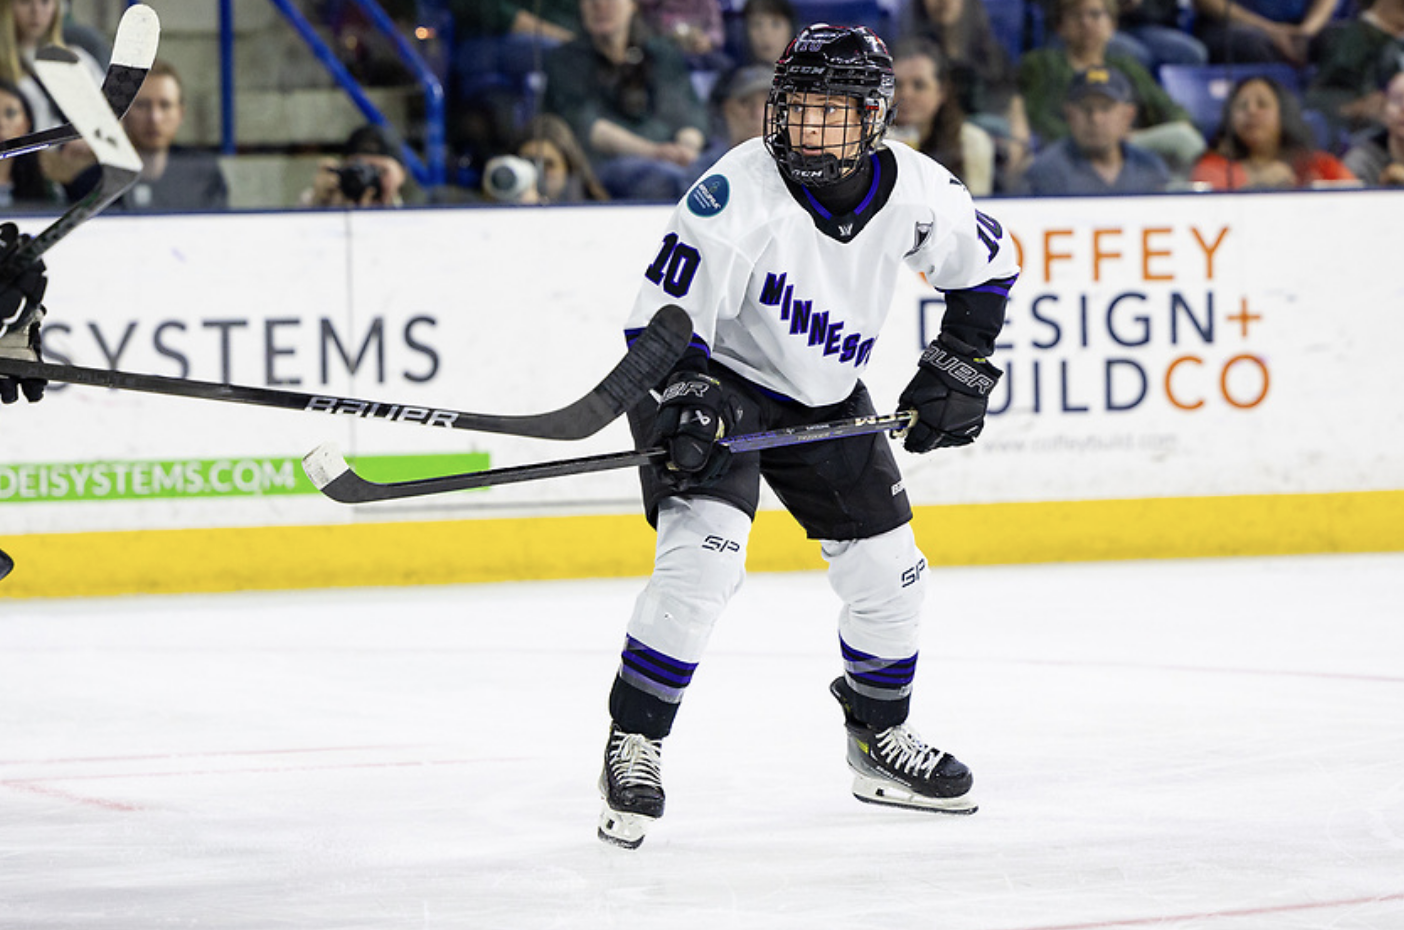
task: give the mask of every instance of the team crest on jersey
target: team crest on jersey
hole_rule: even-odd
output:
[[[687,196],[686,201],[690,211],[700,217],[710,217],[719,214],[727,205],[729,198],[729,183],[724,175],[715,174],[707,177],[694,186]]]
[[[914,245],[903,257],[909,257],[919,250],[927,241],[931,235],[934,223],[915,223],[914,238]]]

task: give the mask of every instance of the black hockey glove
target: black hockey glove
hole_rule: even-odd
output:
[[[944,332],[926,348],[919,361],[918,372],[900,395],[898,408],[915,410],[919,418],[906,432],[904,447],[908,452],[923,453],[942,447],[966,445],[974,441],[983,428],[989,395],[1003,373],[983,358],[977,357],[974,348]]]
[[[0,283],[0,357],[42,362],[40,348],[40,326],[45,312],[41,302],[48,283],[43,261],[36,261],[22,268],[8,280]],[[41,379],[22,379],[0,376],[0,402],[7,404],[15,402],[21,392],[29,402],[37,402],[42,398],[47,382]],[[0,265],[12,253],[31,238],[28,234],[20,234],[16,225],[8,222],[0,225]]]
[[[670,378],[661,398],[654,434],[655,443],[665,445],[670,453],[665,468],[672,483],[680,490],[701,486],[719,478],[729,466],[732,452],[717,442],[726,435],[730,420],[720,383],[710,376],[696,372],[675,372]]]

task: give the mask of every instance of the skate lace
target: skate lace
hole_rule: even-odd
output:
[[[924,744],[922,740],[903,725],[899,725],[880,732],[876,737],[877,748],[886,762],[904,774],[930,776],[947,753]]]
[[[621,786],[636,786],[640,785],[661,788],[661,742],[636,734],[616,733],[610,751],[610,768],[613,779]]]

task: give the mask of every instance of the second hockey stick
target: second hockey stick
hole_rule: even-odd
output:
[[[138,4],[128,8],[120,21],[114,41],[110,65],[104,78],[101,91],[114,114],[120,119],[131,106],[154,61],[159,40],[159,19],[151,7]],[[78,139],[82,135],[73,122],[0,142],[0,159],[12,157]]]
[[[357,475],[335,445],[326,442],[303,458],[304,470],[314,485],[327,497],[344,504],[369,503],[639,466],[667,458],[667,450],[661,447],[562,460],[538,464],[387,483],[374,482]],[[793,445],[889,431],[901,432],[913,424],[916,414],[912,411],[900,411],[893,414],[868,416],[741,435],[719,441],[734,453],[752,452]]]
[[[140,175],[141,161],[115,116],[75,55],[67,49],[50,46],[38,51],[34,64],[39,81],[77,128],[96,156],[100,172],[99,180],[93,189],[44,230],[16,249],[0,265],[0,281],[7,281],[17,272],[36,260],[85,221],[101,212],[133,185]],[[15,320],[0,320],[0,332],[7,325]]]
[[[317,395],[250,386],[233,385],[118,371],[0,358],[0,375],[128,390],[149,393],[351,416],[368,419],[560,440],[576,440],[592,435],[616,419],[665,377],[690,340],[693,330],[688,313],[673,304],[660,309],[612,371],[590,392],[564,408],[546,413],[526,415],[495,415],[326,395]]]

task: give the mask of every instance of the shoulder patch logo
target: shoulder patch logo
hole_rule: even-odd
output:
[[[719,214],[727,205],[729,198],[729,183],[724,175],[715,174],[707,177],[694,186],[687,196],[686,200],[689,210],[694,214],[701,217],[710,217]]]

